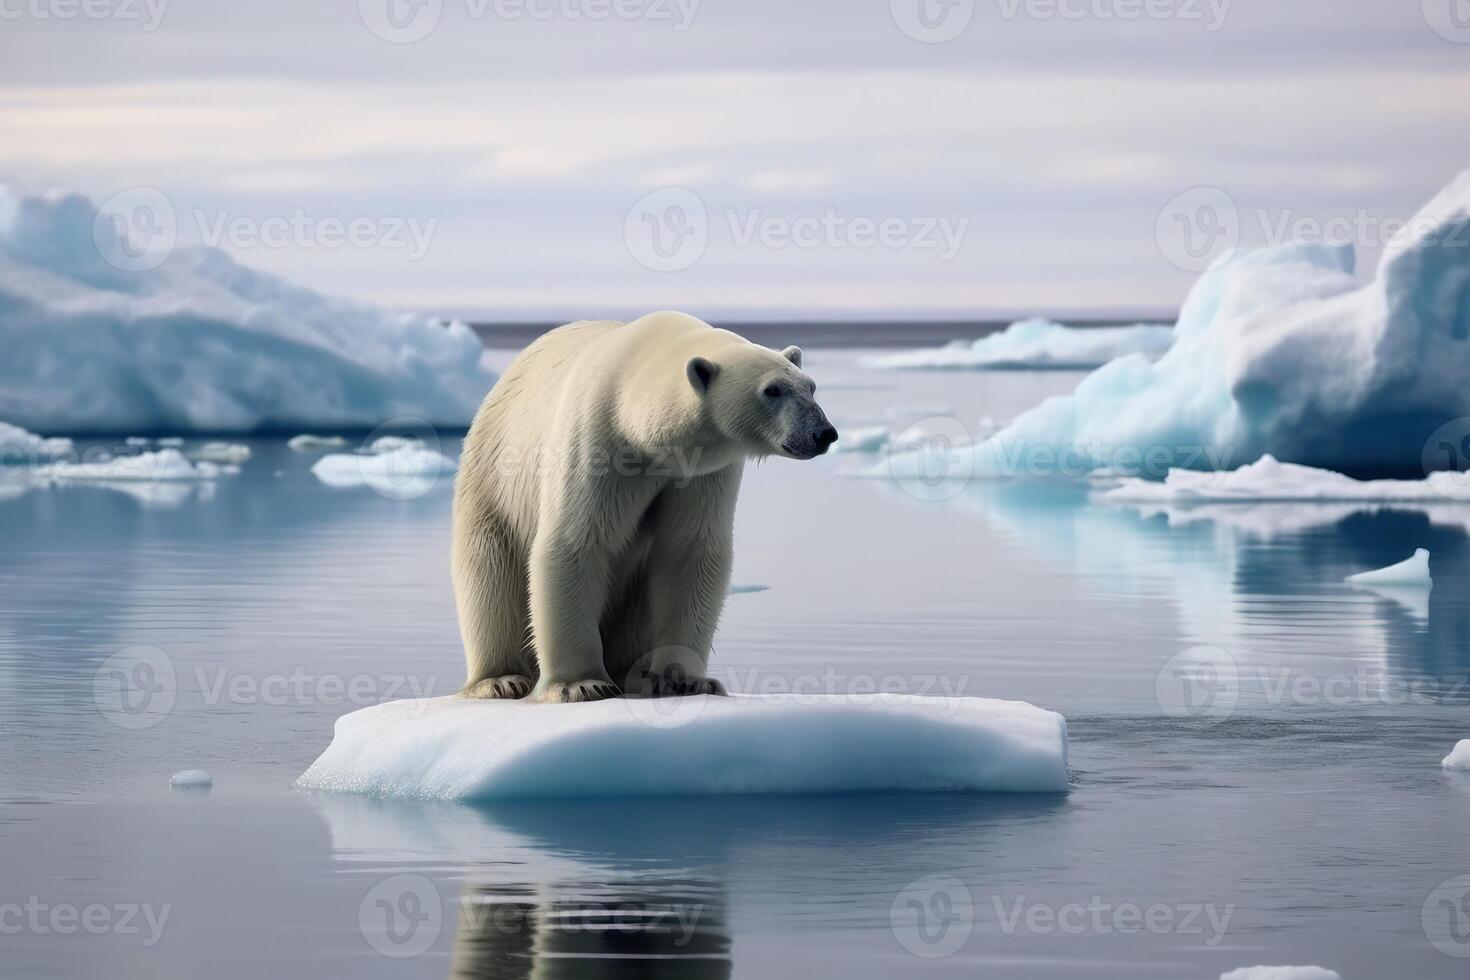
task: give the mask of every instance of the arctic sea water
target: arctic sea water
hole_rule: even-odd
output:
[[[1470,505],[1222,505],[1172,511],[1100,501],[1087,482],[977,479],[955,493],[844,475],[883,458],[840,454],[811,463],[772,461],[749,471],[738,514],[735,579],[714,661],[732,689],[863,693],[876,688],[1025,700],[1068,716],[1072,791],[1064,795],[895,795],[616,800],[472,807],[298,792],[292,782],[328,744],[336,717],[371,703],[454,691],[462,669],[447,571],[449,482],[406,500],[322,483],[309,470],[317,455],[258,439],[240,475],[159,495],[121,486],[36,486],[0,496],[0,884],[0,946],[7,975],[143,977],[376,976],[934,976],[1202,978],[1258,963],[1319,964],[1350,978],[1462,976],[1470,940],[1457,916],[1470,889],[1470,774],[1441,769],[1440,760],[1470,729]],[[925,374],[861,368],[861,352],[811,350],[808,364],[839,427],[946,428],[950,413],[976,434],[1077,385],[1072,373]],[[1346,576],[1406,559],[1422,546],[1432,554],[1432,590],[1354,589]],[[105,697],[108,666],[147,667],[159,698],[137,713]],[[1193,693],[1180,663],[1228,666],[1233,683]],[[171,774],[205,769],[212,789],[170,789]]]

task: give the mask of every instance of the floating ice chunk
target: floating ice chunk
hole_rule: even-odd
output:
[[[29,428],[54,432],[233,432],[319,428],[369,428],[403,415],[454,428],[467,425],[495,376],[483,365],[483,346],[469,326],[383,310],[325,296],[239,264],[220,248],[177,247],[158,267],[137,271],[121,234],[84,196],[16,196],[0,186],[0,417]]]
[[[1102,497],[1109,502],[1176,504],[1238,501],[1252,503],[1275,501],[1364,502],[1421,502],[1470,501],[1470,474],[1455,472],[1437,472],[1422,480],[1357,480],[1333,471],[1280,462],[1268,453],[1256,462],[1231,471],[1204,471],[1171,469],[1163,483],[1127,477],[1116,488],[1106,491]]]
[[[385,452],[362,454],[331,454],[321,457],[311,468],[312,474],[321,482],[334,488],[351,488],[368,487],[389,498],[408,499],[422,495],[441,483],[447,487],[450,481],[440,479],[457,471],[457,463],[442,454],[426,449],[416,441]]]
[[[728,595],[749,594],[754,594],[769,591],[770,586],[761,584],[736,584],[730,586],[727,591]]]
[[[163,437],[156,440],[157,445],[161,447],[174,448],[178,448],[183,446],[185,441],[182,437]]]
[[[5,422],[0,422],[0,465],[24,464],[63,456],[71,452],[73,444],[70,439],[58,437],[44,438]]]
[[[1220,980],[1341,980],[1340,974],[1336,971],[1318,966],[1255,966],[1232,970],[1221,975]]]
[[[882,451],[889,443],[889,433],[885,427],[861,427],[841,430],[834,450],[841,453],[872,453]]]
[[[1043,319],[1035,318],[1013,323],[1003,331],[969,342],[957,341],[943,347],[867,356],[860,360],[865,366],[882,369],[1001,370],[1031,369],[1076,370],[1096,368],[1118,357],[1136,353],[1156,358],[1167,351],[1173,339],[1173,326],[1155,324],[1118,327],[1070,327]]]
[[[378,454],[391,452],[403,449],[422,449],[422,442],[415,436],[386,435],[374,439],[366,448],[367,452]]]
[[[1456,743],[1451,752],[1441,762],[1443,768],[1464,769],[1470,769],[1470,739],[1462,739]]]
[[[1172,346],[1155,364],[1136,354],[1114,360],[1085,378],[1071,395],[1053,398],[1019,417],[959,464],[975,475],[1005,474],[1005,464],[1033,450],[1076,454],[1084,465],[1122,469],[1120,455],[1133,463],[1159,453],[1168,465],[1225,469],[1271,454],[1279,459],[1351,472],[1377,468],[1422,469],[1426,444],[1441,425],[1470,415],[1470,343],[1470,198],[1469,170],[1429,202],[1406,226],[1410,231],[1384,249],[1374,280],[1361,287],[1352,273],[1356,259],[1350,246],[1282,246],[1243,254],[1200,278],[1183,306]],[[1450,469],[1464,460],[1431,451],[1431,466]],[[1444,441],[1457,446],[1463,432]]]
[[[217,464],[236,465],[242,464],[250,459],[252,454],[250,447],[246,445],[222,442],[208,442],[192,451],[189,455],[197,460],[201,460]]]
[[[1358,585],[1381,587],[1412,587],[1427,588],[1432,586],[1429,563],[1430,555],[1428,549],[1418,548],[1410,558],[1390,566],[1348,576],[1345,581]]]
[[[213,781],[212,776],[207,772],[202,770],[186,770],[175,773],[170,780],[170,786],[176,789],[200,789],[212,787]]]
[[[345,447],[346,441],[342,436],[322,436],[310,434],[300,434],[289,439],[287,445],[291,450],[303,453]]]
[[[132,447],[143,447],[148,445],[150,441],[147,437],[131,436],[125,439],[125,445]]]
[[[333,742],[297,782],[301,788],[383,796],[472,801],[541,797],[804,793],[885,791],[1066,792],[1066,721],[1059,715],[1021,702],[894,695],[863,697],[826,695],[797,697],[703,696],[663,699],[615,699],[571,705],[448,698],[393,702],[356,711],[337,720]]]
[[[159,482],[216,480],[222,476],[239,474],[238,467],[211,463],[207,461],[193,463],[176,449],[167,448],[156,451],[85,462],[60,462],[32,468],[32,473],[37,479],[52,481]]]

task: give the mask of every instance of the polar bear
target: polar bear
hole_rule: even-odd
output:
[[[745,460],[775,455],[804,460],[822,455],[838,435],[814,397],[815,383],[801,368],[801,349],[770,350],[685,314],[661,311],[627,323],[588,320],[560,327],[539,338],[516,358],[485,399],[465,440],[454,499],[452,573],[468,673],[463,696],[573,702],[631,694],[722,694],[722,685],[706,676],[711,643],[728,588],[735,504]]]

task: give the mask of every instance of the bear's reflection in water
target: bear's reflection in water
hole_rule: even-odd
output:
[[[574,894],[567,890],[539,889],[537,894],[518,897],[492,887],[470,888],[462,896],[450,976],[456,980],[516,980],[522,978],[686,978],[690,980],[717,980],[731,976],[730,943],[723,900],[707,882],[669,881],[666,888],[650,881],[644,891],[617,891],[593,886]]]

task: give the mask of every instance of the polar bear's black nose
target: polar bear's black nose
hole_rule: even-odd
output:
[[[837,431],[833,426],[829,425],[816,435],[816,441],[820,451],[824,451],[837,441],[838,437]]]

